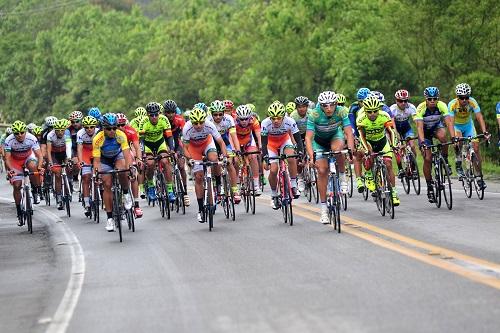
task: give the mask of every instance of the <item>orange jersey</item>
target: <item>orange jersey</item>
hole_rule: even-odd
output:
[[[239,121],[236,118],[235,126],[238,139],[241,146],[248,144],[251,140],[252,132],[256,133],[256,131],[260,131],[260,125],[258,120],[252,117],[249,123],[246,127],[242,127]]]

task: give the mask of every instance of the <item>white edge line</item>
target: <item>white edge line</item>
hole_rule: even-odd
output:
[[[62,220],[58,216],[43,208],[39,207],[35,209],[42,212],[53,221],[55,225],[60,226],[65,239],[70,251],[71,263],[71,270],[69,280],[65,292],[49,325],[46,330],[46,333],[64,333],[67,329],[72,317],[82,290],[85,274],[85,259],[82,247],[77,237],[76,236],[66,223],[61,223],[55,224],[56,222]],[[12,203],[11,199],[0,196],[0,200],[8,203]]]

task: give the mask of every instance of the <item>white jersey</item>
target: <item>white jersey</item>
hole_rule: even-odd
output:
[[[234,120],[230,115],[224,114],[221,121],[218,124],[214,121],[212,116],[207,117],[207,121],[208,120],[214,124],[216,128],[223,138],[227,138],[229,133],[230,128],[235,128],[235,124]]]
[[[76,143],[79,145],[83,145],[84,149],[88,150],[89,148],[91,151],[92,147],[92,141],[97,131],[95,129],[93,135],[89,136],[84,128],[81,128],[77,133]]]
[[[390,109],[391,109],[395,122],[399,123],[404,122],[408,122],[410,118],[412,118],[416,113],[416,108],[413,104],[409,103],[407,103],[407,105],[404,110],[399,109],[399,107],[395,104],[391,105]]]
[[[35,136],[27,132],[24,141],[20,142],[15,138],[14,134],[9,135],[5,140],[4,146],[5,152],[10,152],[13,159],[20,160],[24,160],[30,156],[31,156],[32,152],[40,149],[39,144]]]
[[[210,121],[206,120],[203,126],[199,131],[195,129],[191,122],[192,121],[188,121],[183,128],[182,134],[182,138],[185,143],[189,143],[198,146],[202,146],[206,144],[210,141],[210,136],[215,140],[221,138],[221,135],[214,124]]]
[[[263,120],[261,126],[261,136],[268,136],[270,140],[283,138],[290,133],[293,135],[299,131],[297,124],[294,119],[288,116],[285,116],[280,126],[278,127],[274,127],[272,120],[268,117]]]
[[[66,152],[67,159],[71,158],[72,152],[72,142],[70,132],[69,130],[65,130],[64,135],[60,138],[57,137],[55,130],[53,130],[48,133],[47,138],[47,143],[51,143],[51,152],[54,153],[59,153]]]

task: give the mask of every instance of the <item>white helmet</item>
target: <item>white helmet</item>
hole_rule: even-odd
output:
[[[469,84],[465,83],[461,83],[457,85],[455,91],[457,96],[470,96],[471,92],[471,88]]]
[[[29,123],[27,126],[28,131],[31,131],[29,132],[34,131],[32,130],[38,126],[34,123]]]
[[[55,117],[53,116],[49,116],[45,118],[45,123],[47,127],[54,127],[55,123],[59,120]]]
[[[318,103],[322,104],[327,103],[333,103],[337,102],[337,95],[332,91],[325,91],[321,93],[320,94],[318,97]]]
[[[6,129],[6,133],[7,135],[11,135],[12,133],[12,128],[11,127],[7,127]]]
[[[379,101],[384,102],[385,102],[385,98],[383,94],[381,92],[377,91],[370,91],[369,95],[367,96],[370,97],[376,97]]]
[[[252,116],[253,114],[253,113],[250,108],[246,105],[239,105],[236,110],[236,114],[238,118],[248,118]]]

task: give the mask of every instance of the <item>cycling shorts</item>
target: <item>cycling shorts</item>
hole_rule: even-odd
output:
[[[209,152],[215,152],[218,150],[217,149],[213,140],[214,139],[210,139],[210,141],[205,145],[198,146],[190,145],[189,147],[189,151],[191,154],[192,159],[196,161],[201,161],[203,160],[203,156],[207,156]],[[202,171],[204,166],[200,165],[194,165],[192,169],[193,174],[195,172]]]
[[[432,145],[432,140],[434,137],[436,133],[440,128],[444,128],[444,123],[443,125],[442,121],[440,121],[430,128],[425,128],[424,126],[424,141],[426,145]]]
[[[121,152],[112,158],[101,157],[100,163],[100,167],[99,171],[103,172],[107,172],[113,170],[115,166],[116,161],[124,159],[124,157],[123,152]]]
[[[392,152],[389,152],[391,148],[389,142],[385,136],[383,139],[376,141],[366,141],[371,145],[373,153],[374,152],[379,152],[386,151],[389,153],[387,153],[382,156],[392,158]]]
[[[15,171],[16,173],[17,174],[23,173],[24,168],[28,165],[27,164],[34,160],[35,163],[39,163],[36,157],[33,152],[25,159],[17,159],[11,158],[11,169]],[[23,179],[23,175],[17,175],[15,176],[10,179],[11,183],[15,181],[19,181]]]
[[[250,141],[246,144],[241,146],[241,150],[244,152],[250,152],[257,151],[258,149],[255,140],[254,136],[252,134]]]
[[[144,141],[144,150],[146,154],[155,155],[159,153],[166,152],[168,151],[167,145],[164,139],[162,137],[162,139],[155,142],[152,142]]]
[[[336,135],[329,140],[325,140],[320,138],[314,137],[312,144],[313,151],[318,152],[327,152],[331,150],[331,146],[332,142],[339,140],[343,141],[344,142],[343,134],[341,139]],[[316,159],[320,160],[319,159],[327,158],[326,156],[321,156]]]
[[[473,123],[472,120],[468,123],[464,124],[455,124],[454,127],[455,131],[457,131],[461,132],[461,136],[464,137],[472,137],[476,136],[476,131]]]
[[[275,145],[271,145],[271,142],[268,143],[268,156],[271,157],[277,157],[284,152],[284,149],[289,148],[294,148],[294,146],[290,138],[288,136],[287,140],[284,140],[284,142],[280,142],[280,146]],[[270,160],[270,163],[278,163],[278,159],[272,159],[274,160]]]

